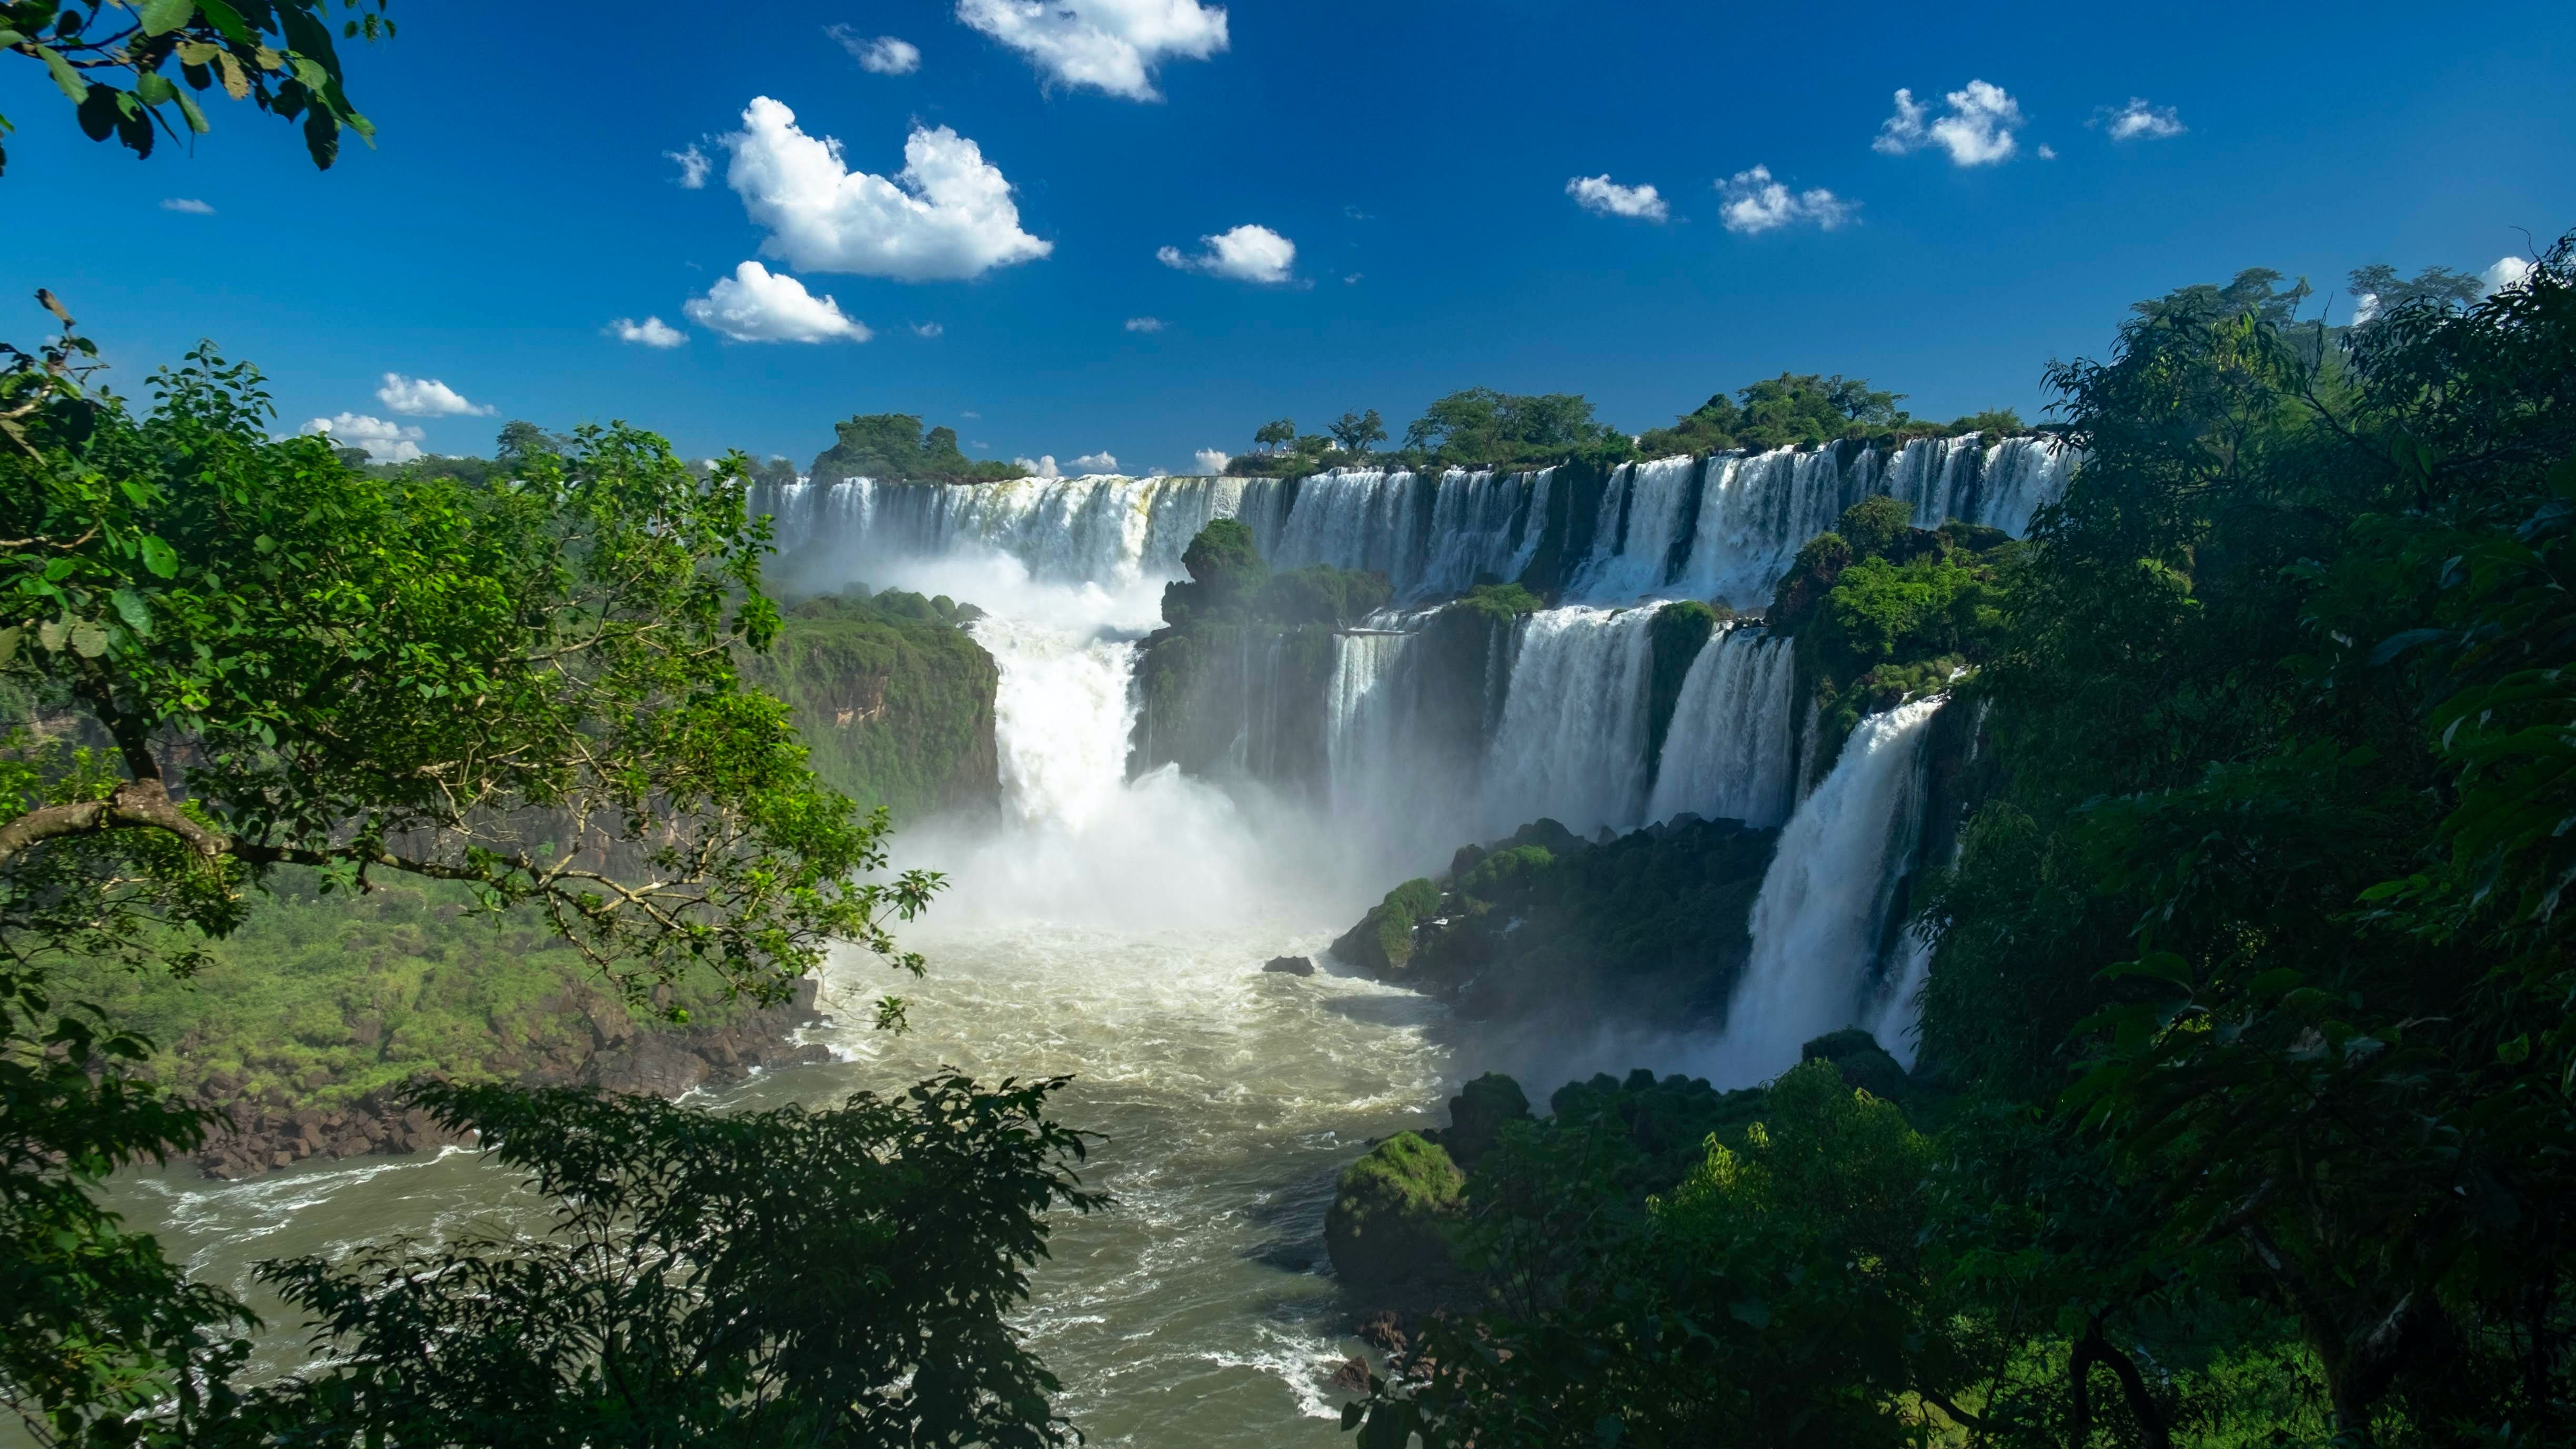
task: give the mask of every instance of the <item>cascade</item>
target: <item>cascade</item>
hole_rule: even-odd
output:
[[[1784,830],[1752,912],[1752,956],[1734,1000],[1720,1054],[1734,1086],[1763,1081],[1796,1064],[1802,1044],[1860,1019],[1896,891],[1913,862],[1921,821],[1924,746],[1930,722],[1945,701],[1937,695],[1862,720],[1826,778],[1799,807]]]
[[[1000,675],[996,697],[996,735],[1005,808],[1027,825],[1082,829],[1112,808],[1121,789],[1135,708],[1129,684],[1136,646],[1128,641],[1094,637],[1028,620],[989,615],[971,625],[976,639],[996,658]]]
[[[1017,559],[1038,580],[1117,586],[1181,574],[1180,558],[1191,538],[1212,519],[1244,510],[1254,486],[1245,480],[1220,478],[1134,478],[1096,474],[1079,478],[1026,479],[967,485],[812,480],[764,490],[753,506],[773,513],[782,552],[818,551],[836,556],[933,556],[981,549]]]
[[[1635,827],[1644,804],[1652,607],[1612,611],[1582,605],[1529,614],[1521,621],[1497,731],[1485,762],[1482,795],[1485,832],[1503,835],[1526,823],[1546,816],[1586,835],[1605,825],[1621,830]]]
[[[1274,537],[1256,535],[1273,568],[1284,570],[1320,564],[1384,573],[1399,593],[1408,592],[1420,575],[1423,539],[1422,478],[1408,470],[1337,469],[1301,480],[1288,515],[1277,524]]]
[[[1606,486],[1596,521],[1592,552],[1570,583],[1567,595],[1596,603],[1627,602],[1662,593],[1676,548],[1686,540],[1701,505],[1698,483],[1702,470],[1697,458],[1682,456],[1620,467]]]
[[[1441,476],[1434,498],[1428,557],[1420,574],[1409,586],[1397,585],[1406,595],[1418,597],[1464,592],[1485,574],[1507,581],[1519,578],[1536,552],[1544,530],[1552,468],[1534,474],[1449,470]]]
[[[1777,826],[1788,816],[1793,798],[1794,646],[1756,626],[1723,628],[1700,650],[1683,682],[1645,819],[1663,821],[1686,811],[1707,818],[1734,818],[1756,827]]]

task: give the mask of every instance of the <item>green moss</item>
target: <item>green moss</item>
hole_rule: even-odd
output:
[[[1517,583],[1477,584],[1451,607],[1495,622],[1508,623],[1522,615],[1539,611],[1545,607],[1544,599]]]
[[[1344,1286],[1363,1302],[1384,1305],[1435,1295],[1455,1280],[1457,1272],[1450,1239],[1464,1206],[1465,1176],[1445,1150],[1408,1131],[1382,1141],[1343,1173],[1325,1223],[1327,1247]]]
[[[1428,879],[1416,878],[1396,887],[1352,929],[1334,942],[1331,949],[1336,956],[1371,972],[1401,972],[1413,957],[1415,924],[1436,914],[1443,896],[1440,888]]]
[[[187,980],[93,960],[74,962],[56,973],[54,988],[62,1000],[89,1002],[156,1043],[148,1073],[170,1087],[236,1100],[328,1107],[428,1071],[464,1080],[513,1080],[542,1062],[576,1060],[595,1044],[594,1022],[656,1027],[651,1011],[634,1012],[602,988],[595,970],[528,911],[494,919],[473,913],[463,888],[435,882],[385,884],[363,896],[321,895],[308,873],[282,870],[273,896],[255,900],[241,929],[209,946],[206,966]],[[710,986],[675,1001],[699,1025],[723,1020],[739,1011]]]
[[[998,798],[998,760],[994,734],[998,665],[958,623],[977,617],[975,610],[946,599],[891,592],[870,597],[831,595],[801,603],[788,612],[771,651],[745,661],[749,680],[788,702],[816,769],[826,782],[867,806],[886,805],[901,818],[989,804]]]

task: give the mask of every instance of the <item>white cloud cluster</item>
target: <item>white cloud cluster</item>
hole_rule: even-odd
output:
[[[2153,139],[2166,138],[2182,134],[2187,128],[2179,119],[2177,110],[2170,106],[2152,106],[2145,98],[2132,97],[2123,107],[2103,107],[2096,117],[2114,142],[2144,138]]]
[[[649,315],[639,323],[629,318],[614,319],[606,330],[619,341],[659,349],[666,349],[683,345],[687,340],[687,335],[656,317]]]
[[[303,435],[326,435],[342,446],[363,448],[373,462],[399,463],[417,460],[425,454],[419,445],[425,435],[421,427],[399,424],[372,416],[343,412],[333,417],[311,419],[298,430]]]
[[[869,73],[884,75],[904,75],[918,71],[921,57],[918,47],[893,36],[863,37],[850,25],[844,23],[825,26],[825,33],[839,44]]]
[[[958,0],[957,15],[963,23],[1024,54],[1050,82],[1091,88],[1138,101],[1161,100],[1152,78],[1157,65],[1168,59],[1204,60],[1228,47],[1227,11],[1190,0]]]
[[[1194,463],[1200,475],[1214,476],[1223,474],[1232,457],[1226,450],[1216,448],[1198,449],[1194,455]]]
[[[1669,207],[1653,185],[1622,186],[1611,181],[1606,173],[1600,176],[1571,178],[1564,189],[1584,209],[1597,213],[1662,223],[1668,219]]]
[[[1296,251],[1294,243],[1268,227],[1246,224],[1201,239],[1206,249],[1197,255],[1185,255],[1177,247],[1165,246],[1157,250],[1157,257],[1165,266],[1267,285],[1291,282]]]
[[[1165,330],[1167,324],[1158,318],[1150,316],[1140,316],[1127,319],[1124,324],[1124,330],[1133,333],[1158,333]]]
[[[711,169],[711,160],[697,145],[692,144],[680,150],[663,153],[666,158],[678,165],[680,172],[674,182],[683,189],[697,190],[703,188]]]
[[[754,222],[770,230],[760,249],[802,270],[852,273],[914,281],[967,279],[992,269],[1048,256],[1053,244],[1021,231],[1011,186],[999,170],[984,160],[976,143],[947,127],[915,127],[905,143],[905,169],[890,178],[848,168],[839,141],[802,132],[787,105],[759,96],[743,112],[743,130],[720,138],[734,155],[727,177]]]
[[[2533,264],[2522,257],[2507,255],[2500,258],[2480,275],[2487,295],[2520,285],[2531,275]]]
[[[1883,154],[1901,155],[1930,146],[1940,146],[1959,167],[1992,164],[2008,159],[2018,151],[2013,129],[2025,123],[2017,102],[2002,88],[1974,78],[1963,89],[1945,94],[1946,111],[1937,118],[1930,118],[1929,107],[1915,100],[1909,88],[1895,91],[1895,112],[1884,123],[1872,147]]]
[[[1037,478],[1044,479],[1053,479],[1061,476],[1055,458],[1051,455],[1045,455],[1035,458],[1022,456],[1014,459],[1015,463]]]
[[[162,209],[174,212],[195,215],[215,215],[215,208],[202,200],[190,198],[171,198],[163,200],[160,204]]]
[[[864,324],[841,313],[833,296],[814,297],[797,278],[769,271],[757,261],[745,260],[730,277],[717,280],[706,296],[687,300],[683,312],[694,322],[737,341],[817,343],[840,340],[866,342],[873,334]]]
[[[1094,453],[1078,456],[1071,460],[1072,466],[1086,473],[1105,473],[1115,471],[1118,465],[1116,457],[1105,450]]]
[[[1795,193],[1774,178],[1765,165],[1757,165],[1715,184],[1722,200],[1721,213],[1724,226],[1730,231],[1750,235],[1800,223],[1811,223],[1826,231],[1835,229],[1849,222],[1856,205],[1821,187]]]
[[[910,324],[911,330],[918,336],[925,339],[936,338],[944,334],[944,325],[938,322],[937,321]]]
[[[487,416],[497,411],[493,406],[477,406],[438,379],[409,379],[397,373],[387,372],[375,395],[380,402],[394,413],[407,416]]]

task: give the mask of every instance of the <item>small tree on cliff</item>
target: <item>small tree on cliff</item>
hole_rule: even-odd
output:
[[[1271,572],[1259,551],[1250,528],[1235,518],[1222,518],[1211,521],[1195,536],[1182,557],[1191,579],[1166,585],[1162,613],[1167,624],[1179,625],[1195,617],[1233,612],[1250,602],[1268,581]]]
[[[1295,441],[1297,435],[1293,419],[1282,418],[1262,425],[1255,433],[1256,444],[1263,452],[1272,452]]]
[[[1388,435],[1378,410],[1371,409],[1364,413],[1346,412],[1340,419],[1329,425],[1329,430],[1338,445],[1344,450],[1358,456],[1365,456],[1373,444],[1386,441]]]

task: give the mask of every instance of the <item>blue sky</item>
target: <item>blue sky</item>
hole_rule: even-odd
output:
[[[639,422],[697,456],[731,446],[810,460],[840,416],[897,409],[952,423],[988,457],[1113,455],[1125,471],[1190,470],[1200,448],[1246,448],[1258,423],[1287,414],[1311,432],[1346,408],[1380,408],[1394,430],[1447,390],[1581,391],[1630,431],[1781,369],[1865,375],[1929,416],[2040,403],[2047,361],[2102,351],[2130,301],[2256,264],[2309,275],[2328,291],[2364,262],[2480,268],[2576,222],[2576,8],[2554,3],[2427,6],[1742,7],[1421,1],[1200,6],[1189,0],[1063,0],[1032,20],[1023,0],[708,7],[396,1],[397,41],[349,52],[350,92],[381,134],[316,174],[290,128],[219,102],[199,148],[140,161],[85,140],[36,66],[0,65],[0,111],[19,125],[1,187],[0,295],[52,286],[111,354],[125,390],[203,335],[269,371],[286,425],[347,413],[414,430],[431,451],[486,451],[499,419]],[[943,185],[933,206],[892,186],[916,130]],[[687,340],[657,348],[605,330],[651,316]],[[779,306],[780,274],[839,308]],[[696,190],[669,155],[695,147],[710,165]],[[825,341],[733,341],[719,331],[834,334]],[[1587,209],[1568,183],[1606,176]]]

